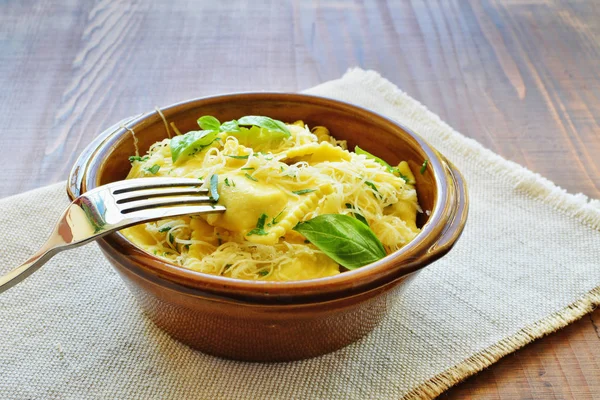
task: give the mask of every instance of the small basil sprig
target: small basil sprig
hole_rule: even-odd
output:
[[[185,134],[173,137],[170,142],[171,152],[173,162],[175,162],[181,158],[190,156],[210,145],[217,137],[219,131],[207,130],[200,131],[192,131]]]
[[[233,120],[225,122],[221,124],[219,120],[212,116],[209,115],[198,118],[197,122],[201,129],[206,130],[213,130],[223,132],[239,132],[239,125],[237,120]]]
[[[262,116],[245,116],[237,120],[233,120],[222,123],[216,118],[209,115],[199,117],[197,121],[201,131],[192,131],[185,134],[176,136],[171,139],[171,151],[173,163],[181,158],[190,156],[201,150],[209,145],[216,139],[219,132],[230,132],[244,136],[255,136],[259,137],[263,134],[268,137],[267,134],[279,134],[289,138],[290,133],[287,127],[283,122]],[[244,128],[240,128],[240,126],[250,126],[250,129]],[[257,128],[263,128],[265,132]]]
[[[240,128],[238,123],[235,119],[230,121],[224,122],[220,127],[220,131],[225,132],[239,132]]]
[[[386,256],[385,248],[369,227],[362,222],[348,215],[336,214],[324,214],[307,221],[298,223],[293,229],[301,234],[318,248],[335,261],[348,269],[355,269],[376,261]]]
[[[203,116],[197,119],[198,124],[202,130],[214,130],[222,132],[240,132],[240,126],[256,126],[272,132],[276,132],[283,133],[285,137],[289,137],[290,133],[285,123],[265,116],[246,116],[242,117],[238,120],[233,120],[225,122],[222,125],[219,120],[212,116]]]
[[[239,125],[246,126],[256,126],[265,129],[269,131],[283,133],[285,137],[289,137],[291,135],[289,130],[283,122],[266,117],[262,116],[245,116],[237,120]]]
[[[202,130],[212,130],[219,131],[221,126],[221,125],[220,121],[216,118],[212,116],[203,116],[199,118],[198,118],[197,122],[199,126]]]

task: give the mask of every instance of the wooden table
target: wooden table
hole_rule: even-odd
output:
[[[2,166],[5,178],[0,183],[0,196],[6,196],[65,179],[73,160],[97,132],[124,117],[188,98],[233,91],[260,90],[297,91],[340,76],[351,65],[375,69],[433,110],[456,129],[506,157],[544,175],[569,191],[600,198],[600,3],[594,0],[548,0],[276,1],[135,1],[24,0],[0,3],[0,141],[3,151]],[[600,398],[600,309],[576,323],[509,356],[441,396],[456,399]]]

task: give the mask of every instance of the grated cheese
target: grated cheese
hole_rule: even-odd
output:
[[[334,213],[363,216],[388,253],[398,250],[417,235],[416,214],[420,211],[414,186],[414,176],[404,161],[397,167],[409,180],[398,177],[376,161],[347,150],[345,141],[337,141],[325,127],[315,127],[312,132],[300,121],[287,125],[291,135],[287,138],[268,141],[253,147],[250,138],[244,138],[243,142],[232,134],[222,131],[213,143],[186,159],[172,162],[169,138],[154,144],[148,151],[146,160],[133,162],[128,178],[148,176],[147,169],[155,164],[161,167],[155,176],[173,176],[203,179],[203,186],[208,188],[210,175],[218,174],[219,203],[227,207],[226,213],[161,220],[126,229],[122,232],[132,241],[147,251],[178,265],[195,271],[241,279],[282,281],[317,278],[340,273],[340,266],[292,229],[299,222],[308,220],[322,214]],[[263,214],[267,215],[261,234],[255,234],[258,220]]]

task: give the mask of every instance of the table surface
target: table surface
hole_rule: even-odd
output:
[[[0,143],[4,151],[5,179],[0,182],[0,196],[6,196],[65,179],[78,153],[99,131],[122,118],[188,98],[233,91],[264,90],[297,91],[340,76],[351,66],[374,69],[424,104],[459,131],[509,159],[551,179],[564,189],[600,199],[600,1],[559,0],[265,1],[79,1],[0,1]],[[523,348],[442,395],[446,399],[600,398],[600,309],[566,328]]]

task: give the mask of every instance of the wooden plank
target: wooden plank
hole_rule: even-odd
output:
[[[501,360],[487,369],[477,374],[440,396],[441,399],[593,399],[600,398],[600,321],[600,308],[563,329],[531,344]]]
[[[599,2],[578,0],[459,0],[248,1],[224,2],[180,0],[150,2],[96,0],[91,2],[30,0],[0,3],[0,144],[5,150],[4,165],[6,178],[0,182],[0,197],[65,179],[75,157],[100,130],[125,117],[188,98],[233,91],[264,90],[297,91],[339,76],[354,65],[377,70],[459,130],[507,158],[536,171],[570,191],[600,197],[600,17]],[[446,393],[445,398],[519,399],[534,398],[600,398],[600,310],[566,328],[519,351]]]

